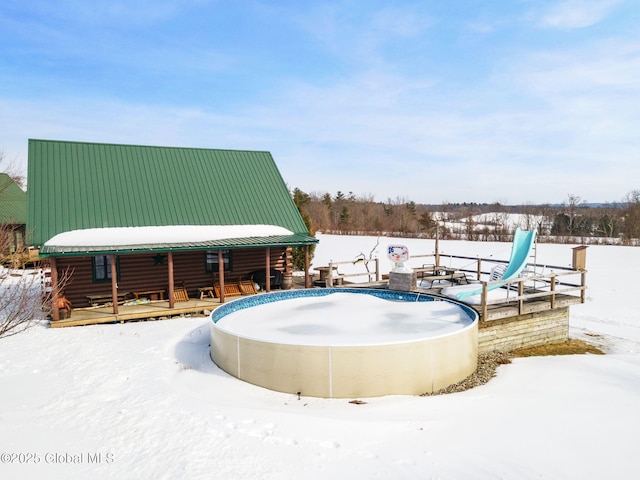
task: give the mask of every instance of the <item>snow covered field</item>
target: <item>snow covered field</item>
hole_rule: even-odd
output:
[[[635,301],[640,258],[639,248],[591,246],[587,254],[588,301],[571,309],[572,335],[600,344],[609,354],[518,359],[499,368],[497,377],[483,386],[461,393],[432,397],[397,396],[367,399],[365,404],[281,394],[243,383],[221,371],[209,360],[209,321],[204,318],[53,329],[40,325],[14,337],[0,339],[0,479],[134,478],[139,479],[309,479],[324,478],[561,479],[636,478],[640,463],[635,444],[640,424],[640,316]],[[360,252],[368,256],[377,238],[321,235],[313,265],[326,265],[329,260],[353,260]],[[440,242],[444,253],[507,259],[511,245],[496,243]],[[433,241],[382,238],[377,253],[386,272],[390,267],[384,259],[388,243],[406,244],[413,255],[433,252]],[[538,245],[538,262],[570,266],[571,245]]]

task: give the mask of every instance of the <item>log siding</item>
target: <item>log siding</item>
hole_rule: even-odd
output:
[[[169,272],[167,252],[157,253],[148,252],[143,254],[127,254],[119,256],[118,292],[128,292],[163,289],[168,292]],[[57,257],[56,262],[58,273],[69,272],[69,277],[65,285],[64,295],[70,300],[75,307],[86,307],[90,305],[86,295],[111,293],[111,281],[94,281],[92,273],[92,256],[85,257]],[[197,296],[199,287],[212,286],[218,277],[217,273],[206,272],[205,250],[189,251],[173,252],[174,285],[186,287],[189,296]],[[263,248],[232,249],[232,270],[225,272],[225,282],[248,278],[251,271],[265,269],[267,249]],[[285,272],[288,252],[285,247],[270,247],[270,267]]]

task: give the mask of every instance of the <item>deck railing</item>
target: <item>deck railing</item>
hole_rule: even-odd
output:
[[[445,266],[469,276],[468,280],[476,280],[481,297],[479,308],[483,317],[486,318],[488,307],[517,302],[519,315],[524,313],[524,304],[528,301],[546,298],[551,309],[555,308],[558,295],[575,297],[577,303],[584,303],[586,299],[586,271],[576,270],[567,267],[529,263],[523,276],[508,280],[482,280],[489,277],[492,268],[499,264],[508,264],[508,261],[467,256],[426,254],[412,256],[407,264],[411,264],[418,272],[429,265]],[[381,277],[379,259],[366,259],[355,261],[331,261],[323,278],[326,287],[333,287],[339,279],[367,276],[369,282],[379,282]],[[352,265],[361,263],[366,271],[353,273],[338,273],[338,266],[343,265]],[[488,294],[496,284],[507,289],[506,298],[489,299]],[[375,264],[373,270],[369,267],[371,263]],[[578,280],[571,280],[577,276]],[[416,265],[422,262],[422,266]]]
[[[326,275],[326,287],[334,287],[334,281],[339,278],[358,277],[367,276],[369,282],[376,281],[380,281],[380,269],[379,258],[373,259],[360,259],[356,261],[341,261],[337,262],[331,261]],[[348,265],[362,264],[365,268],[365,272],[349,273],[345,273],[341,274],[337,273],[339,265]],[[370,263],[374,263],[374,269],[372,272],[369,268]]]
[[[578,299],[580,303],[584,303],[586,298],[586,271],[565,271],[536,275],[528,275],[508,280],[480,281],[481,293],[480,307],[483,318],[487,318],[487,311],[489,306],[517,302],[518,314],[525,313],[524,308],[525,302],[537,299],[547,299],[550,309],[555,309],[558,295],[570,295]],[[498,285],[507,289],[507,298],[488,299],[488,293],[492,285]],[[580,275],[580,283],[572,283],[560,280],[574,275]],[[527,287],[529,283],[533,283],[533,287]],[[513,292],[513,297],[509,294]]]
[[[483,318],[486,318],[488,306],[517,302],[519,315],[523,313],[525,301],[547,297],[551,308],[555,308],[557,295],[572,295],[579,299],[582,304],[586,299],[586,271],[572,269],[567,267],[529,263],[522,276],[508,280],[482,280],[483,276],[489,276],[493,267],[499,264],[508,265],[508,261],[465,256],[440,254],[437,262],[435,254],[413,256],[412,259],[425,258],[433,258],[434,262],[430,265],[441,265],[443,261],[456,271],[475,276],[474,280],[479,281],[478,287],[481,291],[480,307]],[[488,293],[494,285],[504,286],[507,290],[507,297],[498,299],[488,299]],[[568,281],[578,276],[578,280]],[[533,283],[533,287],[526,286]],[[487,264],[491,267],[488,271]],[[513,296],[508,295],[513,292]]]

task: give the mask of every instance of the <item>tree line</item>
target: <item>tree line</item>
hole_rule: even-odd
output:
[[[434,238],[437,232],[441,239],[461,239],[483,241],[509,241],[516,226],[527,229],[537,228],[540,241],[552,242],[638,245],[640,237],[640,190],[631,191],[621,202],[593,205],[588,203],[576,195],[570,193],[564,203],[553,205],[514,205],[465,203],[461,204],[446,203],[437,205],[419,204],[401,197],[380,202],[369,196],[357,196],[351,192],[323,193],[306,193],[296,187],[292,193],[294,201],[308,226],[310,233],[319,232],[350,235],[365,235]]]

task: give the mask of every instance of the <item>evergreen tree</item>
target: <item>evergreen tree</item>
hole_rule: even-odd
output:
[[[315,232],[312,224],[312,220],[307,210],[307,208],[310,202],[310,196],[304,192],[297,188],[295,188],[293,192],[293,200],[304,222],[310,236],[315,237]],[[292,260],[293,268],[297,270],[304,270],[305,266],[305,247],[292,247]],[[310,261],[313,257],[316,245],[309,245],[309,259]]]

